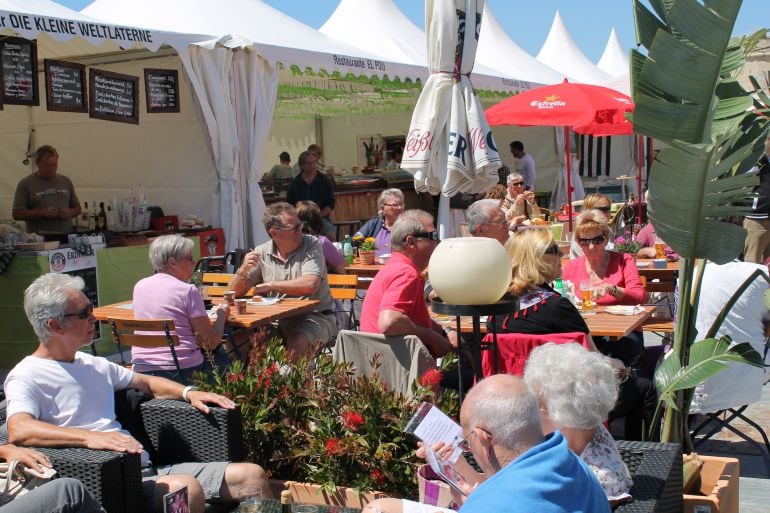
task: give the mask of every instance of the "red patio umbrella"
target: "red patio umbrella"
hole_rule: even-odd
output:
[[[634,105],[630,97],[619,92],[605,87],[569,82],[565,79],[564,83],[535,88],[513,96],[487,109],[485,113],[490,126],[504,125],[539,126],[563,126],[565,130],[569,229],[572,230],[571,192],[572,194],[569,137],[570,128],[578,133],[598,136],[619,135],[629,135],[633,133],[633,125],[625,117],[625,113],[633,111]]]

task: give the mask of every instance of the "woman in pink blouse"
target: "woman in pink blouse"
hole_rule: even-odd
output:
[[[583,280],[590,280],[594,284],[597,305],[635,305],[644,303],[646,293],[641,283],[634,259],[631,255],[606,250],[606,246],[611,237],[612,233],[605,216],[596,210],[588,210],[578,218],[574,236],[583,250],[584,256],[569,261],[563,268],[563,278],[569,280],[578,288]],[[632,334],[617,341],[595,339],[597,347],[603,353],[623,360],[626,365],[632,364],[644,349],[642,333]]]

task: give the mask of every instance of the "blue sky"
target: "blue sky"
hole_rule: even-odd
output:
[[[487,0],[498,20],[512,39],[521,47],[532,55],[536,55],[544,42],[556,11],[560,12],[571,35],[585,55],[594,62],[599,60],[613,26],[616,30],[623,46],[629,48],[635,44],[632,5],[631,0],[529,0]],[[340,0],[263,0],[268,4],[296,19],[316,28],[320,27],[333,12]],[[744,0],[735,29],[735,34],[745,34],[770,25],[770,17],[767,0]],[[424,28],[424,0],[394,0],[399,7],[417,26]],[[90,4],[93,0],[54,0],[74,10],[79,10]]]

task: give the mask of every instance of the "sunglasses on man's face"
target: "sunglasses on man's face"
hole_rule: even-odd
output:
[[[587,247],[591,244],[598,245],[602,244],[606,239],[606,235],[600,235],[593,238],[577,238],[580,245]]]
[[[524,182],[522,181],[518,182],[513,182],[509,185],[516,186],[522,186]]]
[[[429,232],[418,232],[413,234],[413,237],[418,238],[427,238],[433,241],[440,241],[439,235],[438,231],[433,231]]]
[[[89,302],[83,309],[79,311],[74,313],[64,314],[62,316],[63,318],[76,316],[80,319],[85,320],[89,318],[93,312],[94,308],[93,304]]]
[[[298,223],[298,224],[286,226],[284,227],[276,227],[277,230],[291,232],[298,232],[300,231],[302,227],[302,223]]]

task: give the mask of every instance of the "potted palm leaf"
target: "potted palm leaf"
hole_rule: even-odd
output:
[[[731,35],[741,4],[741,0],[714,0],[706,2],[683,0],[651,0],[649,9],[638,0],[633,0],[638,44],[647,52],[633,50],[631,58],[632,94],[636,107],[631,117],[637,133],[652,137],[666,145],[656,157],[649,179],[649,215],[658,233],[681,257],[678,291],[679,303],[672,355],[659,367],[655,377],[661,399],[666,405],[662,436],[663,441],[682,442],[685,453],[693,450],[686,421],[693,387],[723,369],[729,361],[762,366],[761,356],[747,343],[731,344],[729,338],[715,339],[722,320],[741,290],[727,304],[704,340],[696,341],[695,319],[700,293],[700,280],[707,260],[720,264],[731,261],[740,254],[746,235],[742,227],[720,221],[725,217],[745,214],[748,209],[740,204],[749,198],[758,179],[746,174],[762,152],[762,140],[767,131],[767,119],[763,115],[763,107],[734,78],[745,62],[745,56],[767,31],[733,39]],[[695,266],[698,259],[705,265]]]

